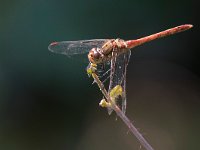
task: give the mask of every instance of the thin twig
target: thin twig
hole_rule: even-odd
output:
[[[96,82],[100,89],[106,99],[111,105],[110,105],[111,107],[122,120],[127,126],[133,134],[138,140],[145,149],[146,147],[146,150],[155,150],[152,147],[146,140],[142,135],[132,123],[130,120],[121,110],[113,101],[112,102],[108,93],[104,87],[103,83],[101,82],[96,74],[96,73],[92,72],[94,73],[91,74],[94,79],[95,83]]]

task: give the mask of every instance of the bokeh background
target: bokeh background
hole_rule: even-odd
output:
[[[53,41],[90,39],[97,38],[111,38],[134,39],[182,24],[189,23],[193,24],[194,28],[188,31],[149,43],[134,49],[128,68],[127,81],[127,96],[128,102],[127,115],[155,149],[164,150],[193,150],[200,149],[199,141],[200,113],[200,90],[199,29],[198,5],[194,0],[189,1],[183,0],[155,0],[151,1],[143,0],[88,0],[84,1],[78,0],[47,0],[0,0],[0,7],[0,150],[7,150],[124,150],[140,149],[140,145],[133,135],[129,133],[127,127],[113,114],[109,117],[106,110],[97,106],[102,97],[102,95],[96,85],[92,85],[92,79],[88,77],[85,70],[87,62],[71,59],[63,55],[53,54],[47,50],[48,45]]]

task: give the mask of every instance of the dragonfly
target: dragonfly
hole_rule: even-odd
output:
[[[69,56],[88,53],[88,57],[89,63],[88,68],[88,74],[91,74],[90,71],[92,68],[92,72],[95,73],[99,70],[98,66],[101,66],[106,64],[109,65],[109,80],[108,93],[104,92],[104,86],[101,81],[97,79],[97,83],[106,99],[110,99],[108,97],[115,87],[119,86],[122,88],[118,101],[120,101],[120,108],[125,115],[127,105],[126,98],[126,76],[127,68],[131,54],[131,50],[135,47],[154,40],[187,30],[193,27],[191,24],[186,24],[175,27],[147,36],[138,39],[125,41],[125,40],[117,38],[118,39],[98,39],[86,40],[72,41],[68,41],[54,42],[49,45],[48,48],[51,52],[62,54]],[[112,110],[108,108],[108,113],[111,114]]]

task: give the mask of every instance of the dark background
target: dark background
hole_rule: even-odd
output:
[[[124,149],[128,150],[139,149],[140,145],[135,138],[129,133],[127,128],[119,119],[115,122],[116,114],[108,116],[106,110],[97,106],[102,97],[102,95],[96,85],[92,85],[92,79],[88,78],[85,70],[87,63],[70,59],[66,56],[53,54],[47,50],[48,45],[53,41],[89,39],[98,38],[111,38],[134,39],[182,24],[191,23],[195,27],[188,31],[149,43],[134,49],[128,68],[127,83],[127,96],[128,102],[127,115],[140,130],[153,147],[158,150],[193,150],[200,149],[199,141],[200,113],[200,88],[199,31],[198,5],[195,1],[177,0],[155,0],[151,1],[143,0],[89,0],[85,1],[77,0],[70,1],[46,0],[22,0],[14,1],[0,0],[0,7],[0,150],[7,150],[120,150]]]

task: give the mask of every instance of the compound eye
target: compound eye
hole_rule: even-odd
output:
[[[93,53],[93,57],[96,61],[97,60],[101,57],[101,55],[97,50],[96,48],[93,52],[95,53]]]
[[[98,63],[101,57],[101,54],[99,53],[97,48],[92,48],[89,53],[88,56],[89,61],[93,63]]]

